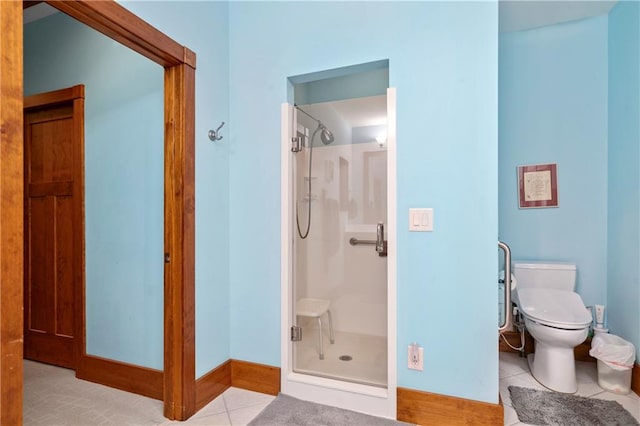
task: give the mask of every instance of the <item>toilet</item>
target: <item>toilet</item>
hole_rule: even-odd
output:
[[[536,352],[528,356],[528,363],[533,376],[539,383],[552,390],[564,393],[575,393],[577,389],[574,354],[574,348],[586,340],[592,320],[591,312],[586,308],[580,296],[574,292],[576,279],[576,264],[531,262],[513,262],[513,272],[517,283],[512,295],[512,300],[517,306],[524,319],[525,327],[534,339]]]

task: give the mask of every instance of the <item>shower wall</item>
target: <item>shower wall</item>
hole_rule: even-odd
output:
[[[359,127],[353,128],[336,114],[328,103],[302,107],[306,111],[319,119],[335,134],[335,143],[325,146],[319,141],[319,135],[314,139],[311,202],[311,228],[308,239],[302,240],[295,231],[295,266],[294,276],[296,298],[309,297],[331,300],[334,330],[339,331],[380,336],[387,336],[387,265],[386,258],[377,256],[374,246],[350,246],[349,238],[375,240],[377,221],[386,222],[386,147],[380,145],[374,138],[360,136],[367,131]],[[308,173],[309,149],[296,154],[295,190],[301,231],[306,231],[308,184],[306,180]],[[308,141],[318,124],[302,114],[298,114],[299,133],[308,128]],[[380,131],[380,126],[367,126],[371,132]]]

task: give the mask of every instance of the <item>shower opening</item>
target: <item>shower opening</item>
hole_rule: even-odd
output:
[[[301,339],[293,343],[293,372],[383,388],[388,386],[387,259],[386,255],[387,195],[387,94],[299,105],[295,107],[295,130],[300,150],[292,150],[292,243],[292,275],[293,323],[301,332]]]

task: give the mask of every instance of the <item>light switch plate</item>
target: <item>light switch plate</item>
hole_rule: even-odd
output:
[[[409,208],[409,231],[424,232],[428,232],[433,231],[433,208]]]

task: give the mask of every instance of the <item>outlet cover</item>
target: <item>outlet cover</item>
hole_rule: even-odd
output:
[[[408,368],[413,370],[424,371],[424,349],[416,344],[408,345]]]

